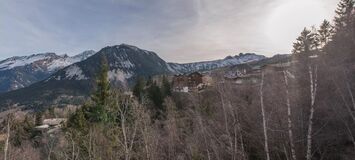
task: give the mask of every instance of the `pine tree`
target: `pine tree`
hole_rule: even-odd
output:
[[[341,0],[339,3],[337,8],[335,12],[336,12],[336,15],[334,20],[335,24],[335,29],[338,31],[342,29],[344,29],[344,27],[350,26],[351,20],[351,15],[354,9],[355,1],[353,0]]]
[[[316,27],[314,26],[311,27],[311,32],[310,36],[312,37],[311,44],[311,51],[315,51],[313,50],[319,51],[317,50],[321,48],[321,43],[320,36]]]
[[[297,41],[293,44],[293,48],[292,53],[296,54],[305,55],[311,55],[313,50],[316,50],[318,46],[317,39],[317,34],[314,33],[310,30],[306,28],[305,27],[303,31],[302,31],[300,36],[296,39]]]
[[[97,85],[97,88],[93,96],[92,95],[92,100],[98,105],[106,105],[107,103],[107,101],[110,95],[110,84],[108,78],[108,66],[106,58],[103,58],[101,64],[101,70],[98,77],[96,81]]]
[[[142,101],[142,99],[144,92],[145,83],[143,77],[138,77],[137,81],[133,89],[133,95],[137,97],[139,100],[140,103]]]
[[[165,112],[165,108],[163,104],[164,100],[164,98],[160,88],[159,87],[154,81],[149,87],[148,90],[148,97],[153,103],[155,108],[152,108],[155,110],[155,114],[154,117],[156,118],[160,118],[162,114],[160,113]]]
[[[319,38],[320,46],[323,47],[331,40],[332,35],[334,31],[334,29],[332,25],[331,25],[329,21],[325,20],[324,20],[320,26],[320,30],[319,28],[318,33]]]
[[[334,45],[338,46],[340,46],[335,49],[337,50],[332,51],[333,53],[337,52],[338,54],[333,58],[343,57],[343,59],[347,61],[352,61],[349,59],[351,59],[355,58],[353,50],[354,50],[355,42],[355,0],[341,0],[338,5],[337,9],[336,10],[336,15],[334,20],[335,26],[334,24],[335,31],[334,35],[332,38],[334,42]],[[343,56],[339,56],[340,53]]]
[[[86,131],[88,126],[87,126],[88,124],[87,119],[86,119],[84,110],[85,106],[83,106],[83,108],[79,109],[71,116],[70,117],[68,123],[68,127],[69,127],[82,131]]]
[[[96,79],[97,86],[96,90],[91,98],[94,103],[95,104],[91,107],[89,112],[90,116],[90,121],[97,122],[104,122],[108,120],[108,102],[111,94],[110,91],[110,83],[108,79],[108,66],[106,58],[103,58],[101,64],[101,70],[99,74],[97,81]]]
[[[43,112],[42,111],[38,111],[37,113],[36,111],[35,118],[35,125],[38,126],[42,125],[43,124],[42,120],[43,122]]]
[[[164,97],[169,96],[171,96],[172,92],[171,91],[171,85],[166,76],[163,76],[162,83],[162,89]]]

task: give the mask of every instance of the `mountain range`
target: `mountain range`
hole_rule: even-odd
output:
[[[154,52],[141,49],[132,45],[122,44],[120,45],[110,46],[106,47],[95,53],[94,51],[87,51],[72,57],[66,56],[59,56],[53,53],[49,53],[18,57],[13,57],[0,62],[0,82],[6,82],[6,84],[0,83],[1,91],[6,93],[0,94],[0,107],[16,104],[30,107],[51,105],[56,104],[72,104],[76,102],[82,102],[91,92],[94,87],[96,77],[99,72],[102,65],[102,59],[106,59],[109,67],[108,77],[113,85],[124,88],[132,85],[139,76],[146,77],[164,74],[182,74],[197,71],[206,71],[222,67],[230,66],[245,63],[259,61],[267,57],[251,53],[241,54],[234,56],[229,56],[220,60],[181,64],[179,63],[168,63],[162,59]]]
[[[28,86],[34,83],[44,79],[59,70],[67,66],[77,62],[82,61],[96,53],[92,50],[88,50],[76,55],[71,57],[66,55],[58,55],[54,53],[45,53],[35,54],[28,56],[17,56],[13,57],[0,61],[0,93],[9,91],[14,90]]]

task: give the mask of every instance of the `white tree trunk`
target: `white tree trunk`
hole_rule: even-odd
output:
[[[315,67],[315,75],[313,78],[313,71],[311,66],[309,66],[309,68],[310,84],[311,102],[309,119],[308,126],[307,141],[307,145],[306,160],[311,160],[312,158],[312,134],[313,124],[314,110],[314,106],[316,94],[317,88],[317,67]]]
[[[296,160],[297,159],[296,154],[294,142],[293,138],[292,123],[292,118],[291,120],[292,115],[290,102],[288,86],[289,86],[288,83],[287,72],[285,71],[283,71],[285,84],[286,88],[286,99],[287,111],[288,127],[288,132],[290,144],[291,152],[291,156],[292,160]]]
[[[133,104],[133,106],[129,106],[127,103],[129,102],[124,102],[119,108],[119,112],[121,123],[121,131],[123,136],[121,141],[120,139],[119,141],[123,146],[124,150],[125,160],[127,160],[131,159],[131,154],[136,136],[137,132],[137,120],[138,104]],[[134,118],[133,122],[133,126],[128,125],[127,122],[128,111],[128,107],[132,107],[133,113],[135,117]]]
[[[124,147],[125,159],[125,160],[129,160],[129,156],[128,145],[128,141],[126,131],[125,121],[125,117],[124,112],[123,114],[121,110],[121,128],[123,136]]]
[[[8,149],[10,136],[10,118],[8,118],[7,121],[7,135],[4,148],[4,160],[7,160],[8,153]]]
[[[264,140],[264,147],[266,155],[266,160],[270,160],[269,150],[268,143],[267,127],[266,120],[264,104],[263,95],[264,76],[264,75],[263,71],[261,74],[261,78],[260,93],[260,98],[261,108],[263,124]]]

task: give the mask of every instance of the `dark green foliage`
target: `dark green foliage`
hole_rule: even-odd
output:
[[[42,111],[38,111],[37,113],[36,111],[35,120],[35,125],[37,126],[42,125],[43,117],[43,112]]]
[[[21,122],[16,122],[11,125],[11,129],[13,133],[11,135],[11,141],[14,146],[21,146],[22,142],[27,140],[31,140],[42,133],[39,132],[34,129],[35,125],[31,119],[27,116],[26,116],[24,120]]]
[[[167,76],[163,76],[162,83],[162,90],[164,97],[169,96],[173,95],[172,94],[171,88],[171,84],[170,83],[166,77]]]
[[[96,82],[96,90],[92,97],[93,102],[94,102],[98,105],[106,105],[107,103],[107,101],[110,95],[110,84],[108,78],[108,66],[107,61],[104,57],[102,60],[101,72],[100,70],[100,72]]]
[[[153,103],[155,108],[153,108],[155,113],[154,118],[161,118],[162,114],[166,110],[163,104],[164,100],[164,98],[160,88],[154,81],[148,88],[147,93],[148,91],[148,97]]]
[[[96,82],[97,84],[96,90],[92,96],[91,98],[93,102],[93,105],[89,107],[88,108],[86,113],[89,121],[94,122],[106,122],[108,119],[108,114],[107,116],[108,110],[108,101],[111,95],[110,90],[110,83],[108,79],[108,67],[107,62],[105,58],[103,58],[102,63],[101,71],[100,72]]]
[[[84,105],[81,109],[79,109],[71,116],[70,117],[68,122],[67,127],[72,128],[74,128],[78,130],[83,131],[85,132],[88,127],[87,115],[85,115],[85,110],[88,108]]]
[[[337,8],[335,12],[336,12],[336,15],[334,20],[335,24],[335,27],[337,31],[338,31],[344,28],[345,27],[350,27],[351,21],[351,15],[354,8],[355,3],[354,0],[341,0],[339,3]]]
[[[110,89],[110,83],[108,79],[108,66],[104,57],[102,63],[101,71],[97,79],[97,86],[95,91],[91,97],[92,101],[84,105],[73,114],[70,118],[68,122],[68,128],[78,128],[82,130],[86,130],[89,126],[89,124],[98,123],[108,123],[117,122],[118,118],[117,117],[118,105],[121,103],[119,93],[112,92]]]
[[[151,108],[154,114],[153,115],[153,119],[157,119],[162,118],[166,110],[166,106],[164,106],[164,99],[167,97],[172,95],[171,86],[171,85],[166,76],[162,76],[162,83],[160,87],[150,76],[145,84],[143,77],[138,79],[136,84],[133,89],[133,93],[139,100],[139,102],[142,102],[142,97],[146,94],[148,99],[152,102],[153,106]]]
[[[136,84],[134,86],[133,91],[133,95],[136,96],[139,100],[140,103],[142,101],[143,93],[144,95],[145,82],[143,77],[138,77]]]

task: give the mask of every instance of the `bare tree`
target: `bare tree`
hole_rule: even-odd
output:
[[[308,68],[308,69],[310,80],[310,94],[311,98],[310,113],[308,123],[307,140],[307,145],[306,158],[307,160],[311,160],[312,158],[312,137],[313,121],[315,108],[314,107],[317,90],[317,65],[315,68],[314,74],[312,68],[310,64]]]
[[[124,152],[124,159],[127,160],[131,159],[132,151],[134,143],[135,137],[136,139],[137,127],[137,122],[135,118],[134,112],[138,109],[138,104],[134,102],[130,103],[130,99],[124,99],[122,103],[116,105],[120,105],[118,107],[118,115],[120,119],[120,129],[122,134],[122,138],[118,138],[119,143],[123,146]],[[129,116],[132,116],[132,122],[128,122]]]
[[[264,140],[264,148],[266,155],[266,159],[269,160],[270,160],[270,158],[268,142],[267,125],[266,120],[265,111],[263,95],[264,76],[264,75],[263,71],[261,74],[261,78],[260,91],[259,89],[260,95],[260,99],[261,111],[263,124]]]
[[[289,89],[288,91],[289,86],[287,74],[287,70],[284,70],[283,72],[285,84],[286,90],[286,97],[287,113],[288,131],[289,140],[290,142],[291,154],[292,160],[296,160],[297,159],[296,154],[294,141],[292,127],[292,116],[290,100],[289,93]]]
[[[4,160],[7,160],[8,156],[9,143],[10,137],[11,128],[10,126],[10,122],[12,118],[12,114],[9,114],[7,118],[7,125],[6,129],[7,127],[7,131],[6,138],[4,148]]]

